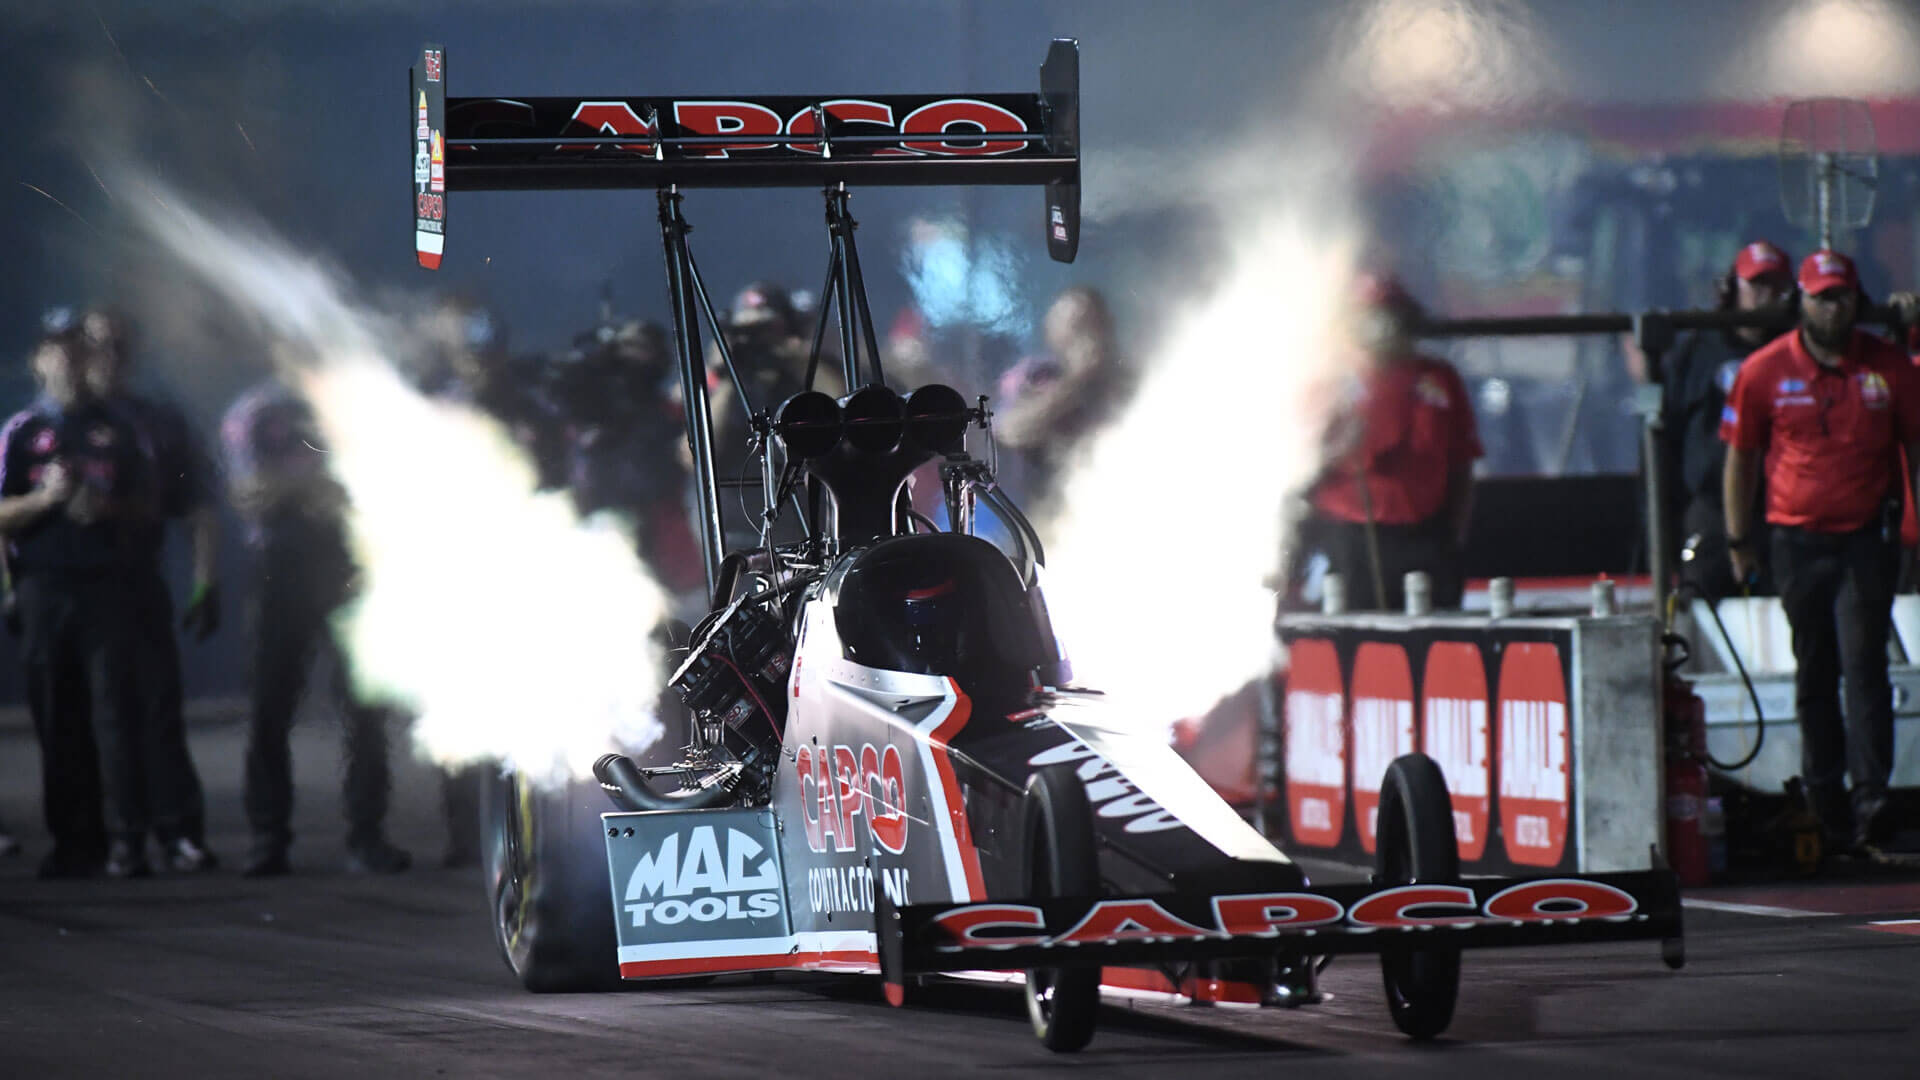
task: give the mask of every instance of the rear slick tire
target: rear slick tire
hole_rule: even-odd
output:
[[[485,778],[481,797],[482,863],[496,942],[505,961],[525,988],[536,993],[599,991],[621,989],[608,869],[598,815],[608,804],[598,785],[575,782],[556,792],[537,791],[521,775],[496,773]]]
[[[1441,769],[1429,756],[1414,752],[1392,761],[1381,785],[1377,815],[1376,882],[1382,888],[1411,883],[1455,884],[1459,877],[1459,858],[1450,798]],[[1423,948],[1382,950],[1381,958],[1387,1001],[1393,1021],[1402,1032],[1417,1040],[1432,1040],[1451,1023],[1458,995],[1462,951],[1456,946],[1428,946]]]
[[[1026,787],[1025,835],[1027,839],[1028,886],[1023,895],[1037,900],[1056,897],[1094,897],[1101,891],[1092,809],[1076,769],[1069,765],[1053,765],[1034,772]],[[1035,1033],[1049,1050],[1062,1053],[1081,1051],[1092,1039],[1097,1022],[1101,968],[1097,966],[1031,969],[1026,974],[1026,1003]]]

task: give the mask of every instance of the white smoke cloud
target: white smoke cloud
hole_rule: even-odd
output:
[[[1322,63],[1271,90],[1273,101],[1224,154],[1193,148],[1177,169],[1149,148],[1090,160],[1086,203],[1092,217],[1172,206],[1210,211],[1224,239],[1216,280],[1175,318],[1163,341],[1147,351],[1141,389],[1121,417],[1091,440],[1063,484],[1066,507],[1042,528],[1048,540],[1048,604],[1079,681],[1102,689],[1141,723],[1162,725],[1199,714],[1272,667],[1280,653],[1272,628],[1277,598],[1271,583],[1283,564],[1297,498],[1324,467],[1321,435],[1367,370],[1343,333],[1369,237],[1363,211],[1354,198],[1374,121],[1381,115],[1514,106],[1549,92],[1555,60],[1530,12],[1512,0],[1374,0],[1340,6],[1319,29],[1329,44]]]
[[[402,322],[349,301],[342,280],[262,228],[219,224],[180,197],[150,188],[156,198],[133,201],[139,221],[167,251],[274,341],[284,376],[311,400],[327,446],[329,467],[353,500],[348,524],[364,578],[360,598],[339,623],[356,684],[362,692],[413,708],[417,750],[447,766],[494,758],[540,781],[585,775],[595,756],[617,747],[639,750],[661,734],[653,706],[664,680],[663,659],[651,633],[669,607],[665,592],[637,560],[630,531],[608,519],[578,521],[564,493],[537,492],[534,469],[498,423],[473,408],[421,396],[399,376],[396,361],[410,345]]]
[[[1327,148],[1295,144],[1288,165],[1268,172],[1275,188],[1266,206],[1250,211],[1235,230],[1223,280],[1176,319],[1163,345],[1152,352],[1137,398],[1119,419],[1092,439],[1064,483],[1067,507],[1047,525],[1049,607],[1080,682],[1106,691],[1131,715],[1158,724],[1197,714],[1273,664],[1275,595],[1268,582],[1280,564],[1288,496],[1307,483],[1320,466],[1319,442],[1338,386],[1358,372],[1352,352],[1341,345],[1338,330],[1364,237],[1353,207],[1344,203],[1341,160]]]

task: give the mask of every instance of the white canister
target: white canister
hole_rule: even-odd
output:
[[[1421,571],[1409,571],[1404,575],[1403,586],[1405,597],[1405,613],[1410,616],[1424,616],[1430,614],[1432,610],[1431,582],[1428,573]]]
[[[1592,607],[1591,614],[1596,617],[1607,617],[1617,614],[1614,580],[1608,579],[1601,579],[1593,582],[1591,587]]]
[[[1344,615],[1347,610],[1347,591],[1344,576],[1336,572],[1328,572],[1323,576],[1321,584],[1322,594],[1322,613],[1326,615]]]
[[[1497,577],[1490,580],[1488,590],[1489,613],[1492,618],[1507,618],[1512,616],[1514,612],[1515,595],[1513,578],[1508,577]]]

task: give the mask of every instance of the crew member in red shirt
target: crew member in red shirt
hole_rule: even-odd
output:
[[[1888,637],[1897,572],[1901,502],[1911,480],[1903,463],[1920,451],[1920,384],[1903,349],[1855,327],[1861,296],[1856,267],[1846,255],[1822,249],[1800,265],[1801,326],[1753,354],[1742,366],[1723,414],[1721,433],[1729,445],[1723,480],[1730,559],[1735,579],[1748,580],[1758,572],[1760,556],[1753,541],[1755,485],[1765,463],[1765,517],[1772,530],[1771,567],[1792,630],[1804,779],[1833,844],[1857,850],[1882,843],[1892,831],[1887,795],[1893,752],[1893,714],[1888,669]],[[1839,691],[1844,677],[1844,725]]]
[[[1352,335],[1367,361],[1366,374],[1355,379],[1353,400],[1330,424],[1330,463],[1309,490],[1310,514],[1302,529],[1303,550],[1317,549],[1327,559],[1327,569],[1345,578],[1349,608],[1398,610],[1404,606],[1403,574],[1417,570],[1428,573],[1435,608],[1457,608],[1464,586],[1459,554],[1467,523],[1474,463],[1483,453],[1468,395],[1458,371],[1448,362],[1416,352],[1409,330],[1420,309],[1403,287],[1389,276],[1364,275],[1358,283],[1359,316]],[[1375,595],[1376,570],[1384,596]]]

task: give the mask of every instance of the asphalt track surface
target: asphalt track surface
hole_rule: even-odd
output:
[[[1344,957],[1325,974],[1329,1002],[1297,1011],[1242,1012],[1149,1005],[1107,1008],[1093,1046],[1080,1055],[1052,1056],[1031,1037],[1018,994],[1001,988],[956,987],[911,1010],[886,1007],[871,980],[791,977],[609,994],[536,996],[521,991],[495,952],[476,871],[438,869],[441,834],[435,778],[412,762],[399,769],[393,833],[424,865],[392,879],[344,875],[337,788],[338,730],[310,716],[295,735],[300,797],[294,877],[248,882],[228,868],[204,877],[41,883],[31,873],[40,850],[33,744],[25,731],[0,727],[0,814],[29,845],[25,856],[0,861],[0,1077],[514,1077],[1019,1076],[1043,1074],[1210,1077],[1433,1076],[1460,1077],[1916,1077],[1920,1067],[1920,920],[1920,893],[1912,879],[1701,892],[1716,909],[1689,908],[1689,966],[1669,973],[1651,943],[1470,953],[1456,1022],[1440,1043],[1416,1046],[1398,1035],[1385,1013],[1376,963]],[[240,728],[197,725],[193,748],[209,787],[213,846],[235,863],[245,844],[238,799]]]

